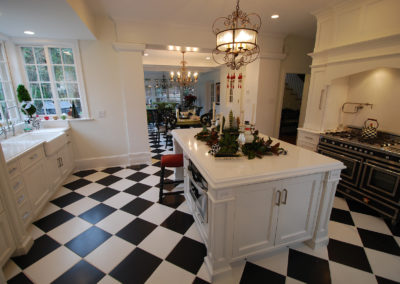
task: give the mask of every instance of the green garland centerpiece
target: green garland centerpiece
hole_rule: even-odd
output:
[[[282,154],[286,155],[287,151],[284,149],[280,147],[280,143],[276,143],[275,145],[272,145],[273,140],[269,137],[267,141],[263,140],[265,139],[258,136],[258,131],[255,131],[254,135],[254,139],[253,142],[243,144],[241,148],[243,154],[247,156],[249,160],[250,159],[254,159],[255,157],[262,158],[262,156],[270,155],[268,156],[270,156],[274,154],[277,155]]]

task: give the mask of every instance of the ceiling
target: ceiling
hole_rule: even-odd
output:
[[[32,37],[56,39],[96,39],[88,28],[82,21],[69,4],[64,0],[0,0],[0,33],[10,37]],[[29,36],[22,33],[26,30],[35,31],[35,36]]]

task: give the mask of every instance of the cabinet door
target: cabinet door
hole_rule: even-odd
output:
[[[318,175],[301,177],[282,182],[280,189],[282,194],[279,209],[278,221],[276,234],[275,245],[286,244],[296,241],[306,240],[311,238],[315,224],[316,211],[321,179]]]
[[[23,174],[24,181],[34,213],[37,214],[41,207],[47,200],[49,192],[49,188],[46,176],[47,176],[45,168],[45,164],[43,160],[40,161],[31,166],[24,171]]]
[[[61,169],[61,175],[63,179],[68,174],[73,167],[73,158],[72,154],[71,147],[70,143],[66,145],[60,151],[61,162],[61,166],[60,171]]]
[[[61,180],[61,175],[60,166],[61,164],[59,155],[57,153],[47,158],[46,165],[47,173],[50,189],[54,189]]]
[[[240,189],[236,195],[235,204],[234,235],[233,256],[235,257],[245,255],[265,249],[274,246],[274,242],[277,218],[277,214],[278,208],[275,204],[277,183],[272,182],[262,184],[250,185]]]
[[[1,267],[6,263],[8,259],[14,251],[15,249],[15,245],[13,241],[11,230],[8,223],[5,213],[1,213],[3,214],[0,214],[0,267]]]

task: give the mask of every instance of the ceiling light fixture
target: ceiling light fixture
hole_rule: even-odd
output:
[[[274,19],[278,19],[280,16],[278,14],[274,14],[270,16],[272,17],[270,18]]]
[[[225,64],[233,70],[237,70],[243,66],[257,59],[260,51],[257,42],[258,31],[261,25],[261,19],[259,15],[255,13],[247,14],[239,9],[239,0],[237,0],[236,9],[231,14],[226,17],[220,17],[215,20],[212,28],[214,33],[216,36],[216,47],[213,51],[213,57],[215,62],[219,64]]]
[[[149,54],[148,53],[144,53],[144,56],[149,56]]]
[[[30,35],[34,35],[35,33],[35,32],[27,30],[23,32],[25,33],[24,34]]]
[[[186,67],[187,62],[184,59],[184,55],[186,51],[182,50],[181,52],[182,54],[182,58],[183,58],[181,62],[182,66],[181,66],[179,71],[177,71],[176,76],[172,70],[170,73],[170,81],[179,83],[180,86],[184,87],[189,86],[197,82],[198,78],[198,73],[196,72],[192,75],[191,71],[188,71]]]
[[[212,58],[208,56],[204,59],[209,60]]]

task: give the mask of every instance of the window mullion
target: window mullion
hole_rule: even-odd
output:
[[[56,84],[54,72],[50,59],[48,46],[44,46],[45,55],[47,64],[49,77],[50,81],[51,89],[53,95],[53,99],[56,110],[56,115],[61,116],[61,112],[57,89]]]

